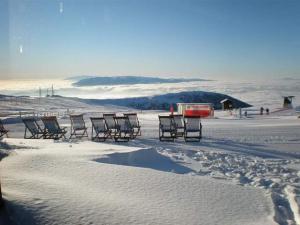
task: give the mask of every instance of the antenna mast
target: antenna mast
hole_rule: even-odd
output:
[[[40,86],[39,88],[39,103],[40,105],[42,95],[42,91]]]
[[[52,98],[54,96],[54,92],[53,83],[52,86]]]

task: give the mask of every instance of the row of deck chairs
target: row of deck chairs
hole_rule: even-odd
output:
[[[51,116],[47,117],[42,117],[41,119],[44,125],[44,129],[43,127],[42,129],[35,117],[23,118],[22,119],[23,122],[25,126],[25,130],[24,137],[26,139],[38,139],[42,138],[47,139],[55,139],[66,138],[67,129],[68,128],[64,127],[61,128],[57,120],[56,116]]]
[[[103,114],[103,117],[94,117],[90,118],[92,123],[92,140],[97,141],[104,141],[109,138],[118,141],[128,141],[135,138],[141,135],[141,129],[138,118],[136,113],[126,113],[121,116],[116,116],[116,114]],[[25,130],[24,139],[38,139],[42,138],[47,139],[55,139],[66,138],[65,136],[67,132],[66,127],[61,128],[55,116],[49,117],[42,117],[41,119],[44,125],[43,130],[35,117],[27,118],[22,119],[25,126]],[[71,125],[71,131],[70,138],[77,138],[88,137],[87,128],[82,114],[80,115],[70,115]]]
[[[175,114],[173,115],[167,115],[165,116],[159,115],[159,137],[160,141],[173,141],[179,137],[184,137],[185,142],[192,141],[199,141],[202,137],[202,128],[201,119],[200,117],[192,116],[184,116],[180,114]]]
[[[124,113],[123,116],[117,116],[113,113],[111,114],[103,114],[103,117],[91,117],[92,127],[92,140],[99,141],[104,141],[107,139],[112,139],[112,138],[116,141],[128,141],[137,137],[137,136],[141,136],[141,127],[136,113]]]

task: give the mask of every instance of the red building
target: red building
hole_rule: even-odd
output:
[[[213,117],[214,115],[214,109],[212,104],[208,103],[177,103],[177,110],[179,114],[183,114],[185,116],[192,116],[209,117]]]

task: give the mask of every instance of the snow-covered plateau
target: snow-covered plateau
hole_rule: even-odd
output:
[[[203,139],[199,142],[186,143],[181,137],[173,142],[160,142],[158,138],[158,114],[168,114],[162,111],[138,111],[122,106],[88,104],[88,101],[79,101],[74,98],[47,98],[37,99],[24,97],[21,101],[13,98],[0,101],[0,113],[6,128],[10,130],[9,137],[0,141],[1,156],[6,156],[0,161],[2,194],[5,202],[5,211],[0,213],[0,224],[31,224],[56,225],[67,224],[178,224],[223,225],[300,225],[300,120],[295,109],[279,110],[282,99],[280,95],[291,94],[298,96],[297,86],[290,92],[277,92],[279,85],[264,91],[258,88],[253,90],[248,85],[240,88],[241,99],[254,105],[254,109],[249,109],[247,118],[237,112],[230,113],[215,110],[215,118],[202,120],[203,130]],[[23,140],[24,126],[18,116],[33,115],[56,115],[61,126],[70,127],[69,113],[83,113],[90,136],[91,129],[90,116],[99,116],[104,112],[115,112],[119,114],[129,111],[137,112],[142,128],[142,136],[127,143],[116,143],[110,139],[103,143],[92,142],[89,138],[71,140]],[[270,108],[270,115],[258,115],[255,110],[265,102]],[[223,92],[239,98],[238,89],[231,89]],[[269,90],[271,95],[265,95]]]

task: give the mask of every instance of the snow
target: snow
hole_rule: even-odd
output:
[[[295,219],[296,224],[300,224],[300,206],[299,208],[300,202],[300,193],[298,189],[297,191],[294,187],[290,186],[288,186],[285,188],[285,192],[289,201],[291,204],[291,210],[292,210],[295,217],[294,219]]]
[[[162,112],[148,111],[139,114],[143,129],[143,136],[126,144],[117,144],[111,141],[104,143],[95,143],[88,140],[79,141],[23,140],[21,135],[24,128],[21,124],[9,124],[10,130],[20,130],[11,134],[11,138],[4,139],[3,149],[12,146],[13,152],[1,162],[1,179],[3,192],[9,214],[17,222],[21,221],[26,224],[201,224],[298,224],[297,219],[300,174],[299,169],[300,158],[299,145],[299,120],[294,116],[257,116],[251,119],[237,119],[226,115],[221,112],[216,112],[219,119],[207,119],[202,121],[204,128],[204,139],[199,143],[186,143],[180,139],[172,143],[159,142],[157,136],[157,115]],[[60,118],[60,124],[69,124],[68,119]],[[94,107],[84,109],[88,115]],[[111,111],[119,108],[106,108]],[[87,124],[90,128],[90,124],[86,117]]]
[[[0,101],[0,113],[6,117],[5,126],[10,130],[9,137],[0,141],[0,155],[9,154],[0,162],[2,191],[8,215],[18,224],[204,224],[241,225],[261,224],[300,225],[300,191],[300,120],[295,110],[277,110],[281,105],[281,95],[297,95],[299,88],[297,79],[292,85],[289,80],[280,88],[278,84],[266,88],[266,85],[255,86],[251,83],[246,83],[235,86],[225,83],[222,91],[219,84],[207,83],[207,89],[214,89],[239,98],[256,106],[248,112],[248,117],[240,117],[236,111],[232,114],[215,110],[215,119],[203,119],[203,139],[198,143],[186,143],[180,138],[174,142],[158,142],[158,114],[167,113],[160,111],[139,111],[138,115],[142,126],[142,136],[130,142],[119,144],[109,140],[104,143],[94,143],[87,139],[69,141],[35,140],[23,140],[24,126],[18,117],[19,112],[46,114],[52,113],[58,116],[60,124],[70,126],[70,122],[67,114],[71,112],[82,113],[91,134],[89,116],[98,116],[105,112],[126,112],[134,110],[126,107],[89,105],[75,98],[42,98],[41,102],[27,101],[18,102],[10,101]],[[270,115],[258,116],[257,109],[267,102],[272,106]],[[153,90],[148,85],[144,93],[165,91],[166,86],[159,85]],[[195,83],[180,87],[174,84],[175,90],[193,88]],[[134,88],[141,90],[145,86],[136,87],[125,87],[132,92]],[[117,86],[107,91],[111,94],[116,94]],[[0,214],[0,222],[6,217]],[[290,94],[286,92],[289,86]]]
[[[181,166],[152,150],[113,144],[94,143],[87,141],[75,143],[34,140],[6,139],[7,143],[34,148],[29,150],[18,149],[12,156],[5,158],[1,164],[2,178],[3,193],[8,202],[8,208],[12,217],[23,224],[275,224],[272,219],[273,210],[271,200],[262,191],[249,187],[243,187],[219,180],[213,180],[205,177],[177,174],[171,170]],[[150,161],[146,160],[150,155]],[[170,171],[166,172],[169,167]]]

